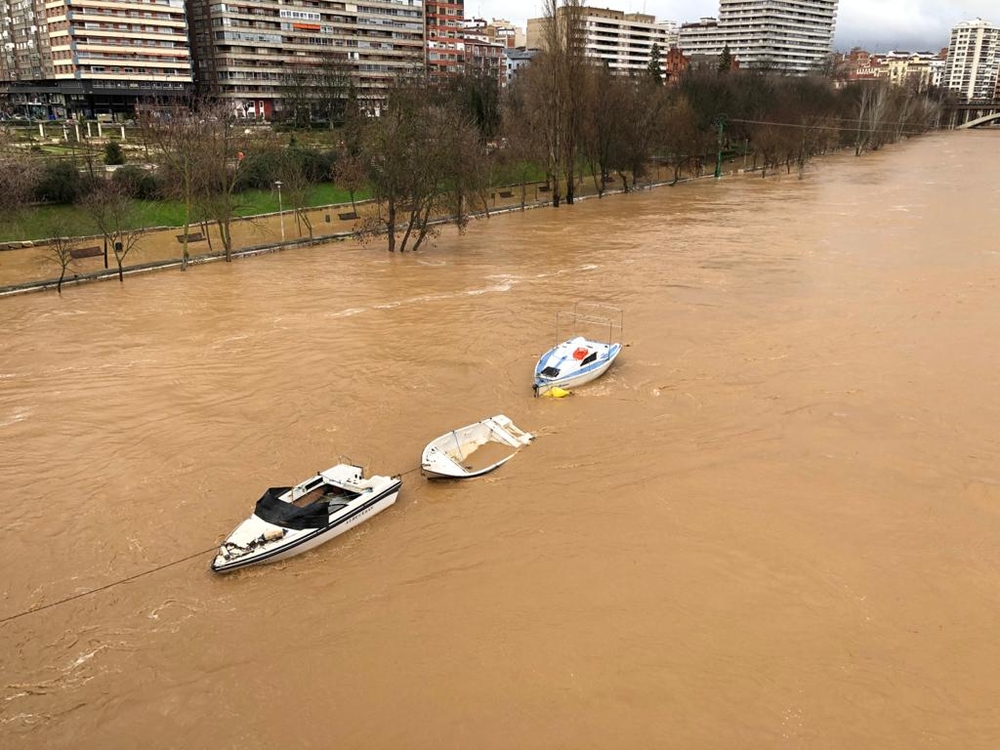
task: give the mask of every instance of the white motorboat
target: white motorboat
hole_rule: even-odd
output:
[[[483,420],[479,422],[444,434],[429,443],[422,453],[422,473],[429,478],[467,478],[479,476],[492,471],[508,461],[524,446],[531,442],[533,435],[523,431],[504,415],[500,414]]]
[[[596,303],[578,303],[572,312],[557,314],[556,339],[569,328],[607,328],[607,340],[597,340],[579,334],[564,340],[543,354],[536,364],[533,388],[536,395],[543,395],[553,389],[569,389],[589,382],[603,375],[610,367],[622,349],[622,343],[613,341],[616,336],[621,337],[623,329],[623,312],[618,308]]]
[[[253,515],[239,525],[223,542],[211,566],[214,572],[226,572],[251,565],[284,559],[313,548],[367,520],[395,503],[402,484],[401,477],[372,476],[365,478],[362,468],[348,464],[338,464],[293,487],[269,488],[257,502]]]

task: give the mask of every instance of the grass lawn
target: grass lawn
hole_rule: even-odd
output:
[[[93,235],[99,233],[93,221],[82,206],[42,205],[31,208],[15,228],[0,220],[0,242],[27,239],[36,240],[54,236],[72,236]],[[158,201],[138,201],[132,227],[181,227],[184,222],[183,205],[175,200]],[[249,190],[238,195],[237,216],[243,217],[278,212],[278,196],[276,190]],[[323,183],[312,186],[307,205],[313,207],[350,203],[350,193],[332,183]],[[493,172],[493,187],[500,187],[520,184],[522,177],[522,165],[498,165]],[[544,169],[537,165],[529,165],[526,171],[527,182],[540,182],[545,178]],[[355,200],[362,201],[371,198],[371,190],[367,188],[356,193]],[[291,209],[288,193],[284,192],[282,206],[286,211]]]
[[[58,235],[69,235],[76,236],[97,234],[98,230],[86,210],[79,206],[45,205],[31,208],[23,218],[19,228],[0,226],[0,241],[6,241],[27,239],[36,240]],[[133,226],[138,227],[183,226],[184,220],[183,204],[176,201],[138,201]],[[239,194],[237,215],[243,217],[279,211],[277,191],[252,190]],[[349,192],[329,183],[313,186],[308,203],[310,208],[351,202]],[[355,200],[364,200],[370,197],[370,191],[364,190],[355,195]],[[284,194],[283,207],[286,211],[291,208]]]

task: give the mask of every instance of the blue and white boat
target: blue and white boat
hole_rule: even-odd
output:
[[[608,328],[607,340],[597,340],[581,335],[576,335],[561,342],[543,354],[535,367],[533,388],[536,395],[542,395],[556,388],[567,390],[594,380],[604,374],[611,366],[621,351],[623,344],[612,339],[621,336],[623,328],[623,314],[621,309],[595,303],[578,303],[572,312],[557,314],[557,339],[560,329],[590,327]]]

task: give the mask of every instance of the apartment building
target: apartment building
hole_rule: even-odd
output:
[[[471,36],[484,37],[492,43],[497,43],[508,49],[523,47],[525,43],[525,35],[522,29],[505,20],[494,19],[490,21],[480,18],[468,18],[463,21],[465,37]]]
[[[838,0],[720,0],[719,19],[703,19],[697,23],[681,25],[678,44],[686,54],[720,55],[727,46],[743,68],[768,68],[795,74],[805,74],[823,67],[829,59],[832,48]]]
[[[282,111],[283,100],[302,87],[321,85],[324,78],[340,72],[356,84],[360,98],[376,109],[387,86],[400,74],[422,69],[425,60],[423,0],[367,0],[355,3],[330,0],[245,0],[222,2],[215,0],[189,0],[196,82],[200,94],[228,100],[239,115],[268,119]]]
[[[464,0],[428,0],[426,7],[426,67],[430,77],[445,77],[459,73],[464,67],[462,40],[463,36]]]
[[[677,40],[677,25],[671,22],[657,22],[654,16],[638,13],[628,13],[610,9],[584,7],[580,8],[574,22],[581,28],[585,55],[589,58],[606,63],[613,72],[626,75],[640,73],[648,69],[654,45],[659,49],[661,68],[667,51]],[[545,50],[545,29],[548,22],[547,18],[535,18],[527,20],[527,48]],[[557,9],[557,21],[567,24],[572,18],[573,9],[562,6]]]
[[[960,22],[952,29],[942,82],[943,86],[956,92],[962,101],[992,101],[997,95],[1000,72],[1000,27],[982,19]]]
[[[885,55],[884,60],[888,79],[891,84],[897,86],[909,86],[918,91],[926,91],[933,83],[934,79],[935,63],[944,63],[938,60],[936,53],[926,52],[909,52],[891,51]]]
[[[526,46],[526,38],[524,29],[505,19],[493,19],[487,26],[487,30],[491,35],[495,41],[502,42],[507,49],[512,49]]]
[[[76,115],[93,117],[99,114],[131,112],[139,101],[190,95],[193,81],[187,22],[183,0],[0,0],[0,44],[0,95],[6,95],[13,111],[35,118],[61,118]]]
[[[492,76],[500,86],[504,85],[506,73],[506,65],[505,48],[503,44],[492,39],[485,35],[467,33],[462,40],[461,47],[462,59],[465,71],[475,71]]]

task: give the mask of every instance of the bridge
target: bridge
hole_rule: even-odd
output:
[[[969,129],[993,123],[1000,124],[1000,101],[989,102],[974,102],[957,105],[951,112],[951,126],[957,129]]]
[[[958,129],[968,129],[976,127],[980,125],[985,125],[994,122],[1000,123],[1000,110],[992,113],[984,115],[958,126]]]

